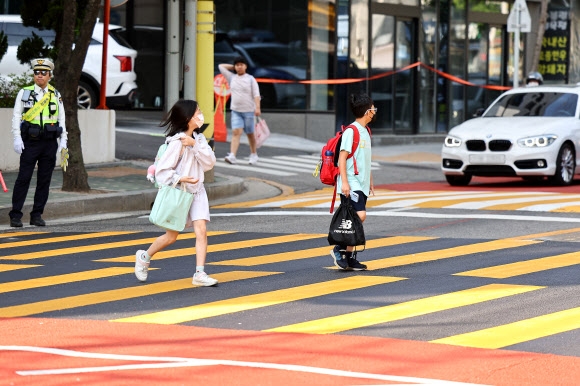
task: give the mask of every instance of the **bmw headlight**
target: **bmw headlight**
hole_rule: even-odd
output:
[[[447,136],[444,141],[444,142],[445,147],[458,147],[462,144],[462,140],[458,138],[451,136]]]
[[[557,139],[557,135],[541,135],[543,136],[538,136],[523,138],[518,140],[518,144],[523,147],[531,148],[532,147],[546,147],[550,145]]]

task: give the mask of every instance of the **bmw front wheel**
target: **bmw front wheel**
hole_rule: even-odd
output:
[[[447,182],[452,186],[466,186],[470,183],[472,176],[469,174],[465,174],[461,176],[457,175],[445,175]]]
[[[554,176],[550,177],[550,182],[556,185],[562,186],[566,186],[572,184],[576,167],[575,162],[575,155],[574,150],[571,144],[565,142],[560,149],[556,161],[556,171]]]

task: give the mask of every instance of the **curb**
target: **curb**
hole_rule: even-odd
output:
[[[42,216],[46,221],[64,218],[102,214],[124,212],[150,211],[152,204],[155,199],[158,189],[148,189],[140,191],[93,194],[79,195],[70,198],[48,201]],[[219,175],[221,181],[205,184],[206,191],[210,201],[239,194],[246,190],[243,178],[232,176]],[[0,225],[8,225],[10,208],[0,208]],[[27,220],[26,216],[32,209],[32,203],[25,203],[22,210],[24,214],[23,223]]]

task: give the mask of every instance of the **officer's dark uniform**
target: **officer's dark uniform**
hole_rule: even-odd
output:
[[[19,172],[14,186],[12,200],[12,209],[9,214],[11,221],[11,226],[22,226],[22,209],[26,199],[34,169],[38,162],[37,182],[33,207],[29,217],[31,225],[43,226],[44,222],[41,217],[48,199],[51,179],[55,167],[59,143],[56,139],[60,139],[61,147],[66,147],[67,135],[64,120],[64,109],[61,96],[50,84],[43,89],[35,84],[24,88],[19,93],[15,104],[13,120],[13,134],[15,138],[15,151],[16,149],[18,130],[24,146],[20,158]],[[53,65],[50,61],[39,59],[32,61],[34,70],[40,69],[52,71]],[[35,107],[38,102],[42,103],[35,108],[40,110],[34,117],[26,117],[26,113]],[[45,106],[41,109],[44,93],[48,93],[48,100]]]

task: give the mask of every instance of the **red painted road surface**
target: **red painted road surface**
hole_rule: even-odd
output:
[[[0,384],[5,385],[196,385],[413,385],[421,384],[453,385],[457,382],[493,385],[577,385],[580,378],[580,358],[502,350],[476,349],[413,341],[344,335],[313,335],[213,329],[186,326],[119,323],[103,321],[26,318],[0,319]]]

